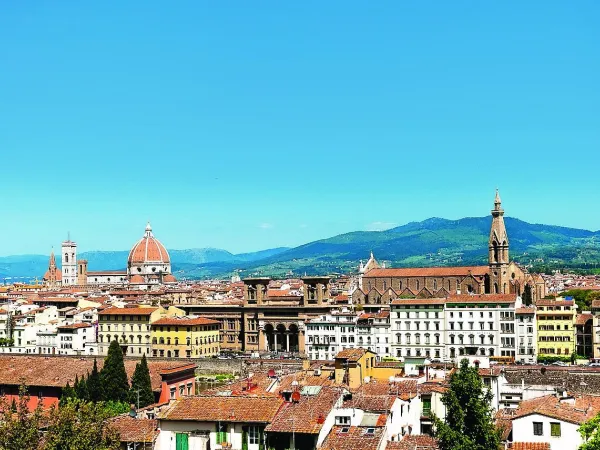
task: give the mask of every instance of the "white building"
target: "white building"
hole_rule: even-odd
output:
[[[309,321],[305,325],[305,346],[307,355],[312,359],[329,360],[333,360],[337,353],[346,348],[355,348],[356,344],[356,326],[358,318],[356,313],[347,309],[338,311],[334,311],[330,313]]]
[[[391,355],[390,319],[390,310],[380,310],[379,312],[373,313],[364,313],[359,316],[357,320],[356,335],[355,341],[358,347],[369,349],[377,354],[377,360]]]
[[[55,327],[47,329],[39,330],[38,329],[36,337],[36,353],[41,354],[52,355],[57,354],[57,336],[58,332],[56,328]]]
[[[441,359],[446,358],[444,344],[445,321],[444,314],[445,299],[396,299],[391,302],[391,323],[392,355],[397,358],[410,357],[420,357],[432,359]]]
[[[550,395],[534,399],[523,401],[517,410],[512,421],[512,434],[513,442],[549,443],[552,450],[575,450],[579,448],[583,441],[578,429],[581,424],[597,415],[600,411],[600,397],[596,396],[576,396],[578,397]]]
[[[516,352],[515,309],[521,306],[521,298],[514,294],[466,295],[452,295],[447,298],[445,304],[446,338],[447,354],[450,359],[457,359],[465,355],[476,355],[492,357],[501,356],[514,357]]]
[[[537,337],[536,314],[535,306],[525,307],[516,308],[515,314],[516,320],[516,341],[518,350],[517,351],[515,359],[524,363],[535,364],[537,360],[537,353],[536,349]]]
[[[63,242],[61,247],[62,273],[62,285],[65,286],[77,285],[77,244],[69,239]]]
[[[83,323],[78,323],[57,326],[57,334],[56,341],[57,349],[56,353],[62,355],[93,355],[97,354],[96,335],[96,328],[92,325],[88,323]]]
[[[390,337],[390,313],[386,309],[376,313],[365,313],[359,314],[348,309],[338,310],[309,321],[305,325],[305,344],[306,352],[311,359],[333,360],[340,351],[347,348],[365,348],[377,353],[377,359],[390,355],[391,346]]]
[[[13,347],[0,347],[0,351],[4,353],[25,353],[34,354],[39,352],[37,345],[37,341],[38,333],[55,330],[58,319],[58,309],[54,306],[49,306],[31,310],[14,316],[15,323],[12,336],[14,343]]]

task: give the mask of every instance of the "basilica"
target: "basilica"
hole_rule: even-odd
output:
[[[537,274],[531,274],[514,262],[509,260],[509,241],[503,218],[504,214],[500,197],[497,190],[492,211],[492,221],[488,244],[488,266],[448,267],[394,268],[383,268],[377,261],[372,253],[366,264],[361,264],[358,286],[352,294],[352,302],[366,305],[387,304],[394,298],[444,298],[450,295],[461,294],[514,294],[521,295],[526,285],[530,286],[533,301],[546,297],[546,288],[543,278]]]
[[[171,262],[168,252],[161,242],[154,237],[150,223],[147,223],[143,237],[133,245],[128,256],[126,270],[87,271],[88,261],[83,259],[77,259],[77,244],[69,239],[63,242],[61,246],[61,268],[57,267],[54,252],[50,255],[49,266],[43,278],[44,284],[52,289],[63,286],[108,285],[130,285],[139,289],[147,289],[157,286],[178,283],[171,271]]]

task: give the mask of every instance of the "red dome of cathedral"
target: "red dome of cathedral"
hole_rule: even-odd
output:
[[[132,248],[129,254],[128,261],[128,266],[140,264],[170,264],[170,260],[169,255],[166,249],[154,236],[150,225],[148,222],[144,235]]]

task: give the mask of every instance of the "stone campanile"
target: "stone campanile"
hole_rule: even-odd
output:
[[[489,240],[489,257],[490,279],[490,293],[510,293],[508,273],[509,257],[509,245],[508,238],[503,218],[504,212],[498,190],[496,190],[494,205],[494,209],[491,211],[492,215],[492,222]]]

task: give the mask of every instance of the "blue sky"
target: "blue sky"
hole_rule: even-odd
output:
[[[0,187],[2,194],[0,254],[47,253],[70,233],[81,249],[126,249],[142,235],[146,220],[151,220],[156,234],[169,248],[217,247],[239,252],[302,243],[348,231],[384,228],[434,216],[449,218],[488,215],[496,186],[500,188],[507,214],[528,221],[600,230],[598,164],[600,160],[600,4],[595,1],[357,2],[200,2],[109,1],[101,2],[3,2],[0,6]]]

